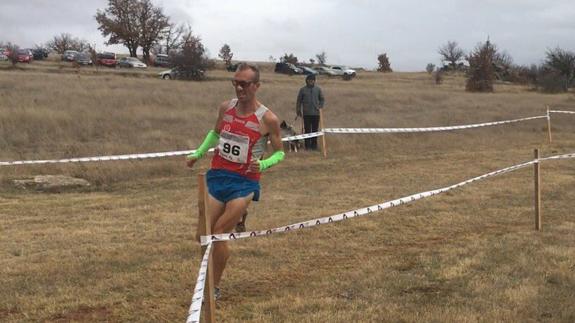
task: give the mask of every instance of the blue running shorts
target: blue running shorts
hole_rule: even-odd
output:
[[[221,169],[210,169],[206,175],[206,180],[209,194],[219,201],[224,203],[237,198],[245,197],[253,193],[254,193],[252,200],[257,201],[259,200],[260,190],[259,182],[252,180],[233,172]]]

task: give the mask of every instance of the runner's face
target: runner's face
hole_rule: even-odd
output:
[[[257,90],[259,87],[259,83],[256,83],[253,81],[255,74],[251,69],[245,69],[247,70],[237,71],[232,82],[234,87],[238,100],[243,101],[248,101],[253,99]]]

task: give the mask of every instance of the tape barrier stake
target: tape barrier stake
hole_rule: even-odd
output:
[[[548,138],[550,144],[552,141],[551,127],[550,112],[549,106],[548,105],[546,107],[547,111],[546,112],[547,120]]]
[[[326,136],[324,133],[324,136],[322,136],[322,151],[324,158],[327,158]],[[324,118],[323,109],[319,109],[320,117],[320,131],[323,132],[324,130]]]
[[[534,199],[535,221],[535,229],[540,232],[541,228],[541,203],[540,170],[539,149],[534,149],[534,157],[536,161],[534,164]]]
[[[208,205],[208,194],[206,186],[206,181],[205,174],[203,173],[198,175],[198,216],[199,214],[198,223],[198,229],[196,238],[199,242],[202,235],[211,235],[211,222],[209,218]],[[214,287],[213,266],[211,254],[208,254],[207,275],[205,295],[207,303],[204,309],[204,321],[208,323],[215,323],[215,302]],[[202,254],[206,252],[206,247],[200,245]]]

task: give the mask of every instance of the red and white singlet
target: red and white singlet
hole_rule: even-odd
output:
[[[268,136],[262,136],[260,129],[263,116],[269,109],[261,104],[253,114],[246,116],[238,116],[236,107],[237,103],[237,99],[232,99],[219,126],[220,132],[220,139],[211,163],[211,169],[222,169],[234,172],[253,180],[259,181],[260,173],[247,171],[251,160],[259,160],[264,154],[268,139]]]

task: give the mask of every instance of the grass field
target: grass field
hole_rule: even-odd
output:
[[[427,199],[360,218],[279,235],[233,242],[231,260],[222,280],[223,298],[216,308],[218,322],[575,322],[575,165],[573,159],[542,163],[543,231],[535,232],[533,217],[533,170],[528,168],[483,181]],[[194,241],[197,219],[196,175],[208,169],[209,159],[201,161],[193,171],[186,168],[182,158],[8,167],[0,167],[0,322],[183,322],[186,317],[201,257],[199,245]],[[76,69],[57,62],[37,62],[14,70],[0,63],[0,160],[47,159],[194,149],[214,123],[218,103],[234,96],[230,72],[212,71],[208,81],[197,83],[159,80],[154,74],[161,70],[135,71]],[[289,153],[285,161],[262,177],[262,201],[251,205],[247,230],[266,229],[338,213],[453,184],[472,177],[532,159],[534,147],[544,156],[575,152],[575,115],[552,115],[553,143],[548,143],[545,119],[507,125],[451,132],[414,134],[328,135],[328,158],[313,152]],[[318,78],[326,98],[326,127],[419,127],[478,123],[546,114],[545,107],[575,111],[575,94],[544,95],[516,85],[497,84],[495,94],[465,93],[463,76],[448,76],[442,85],[435,85],[427,73],[361,73],[354,81]],[[273,74],[266,68],[258,97],[282,119],[293,122],[296,94],[304,78]],[[58,193],[27,192],[12,188],[12,180],[43,174],[65,174],[84,178],[94,184],[88,189]]]

